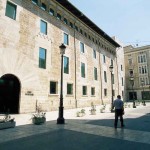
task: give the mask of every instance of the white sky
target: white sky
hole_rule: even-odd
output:
[[[92,21],[105,32],[111,37],[116,36],[120,41],[126,45],[127,45],[131,44],[135,46],[137,43],[139,47],[140,46],[146,45],[150,45],[150,0],[69,0],[70,2]]]

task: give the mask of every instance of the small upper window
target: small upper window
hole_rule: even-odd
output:
[[[84,53],[84,45],[81,41],[80,44],[80,52]]]
[[[73,28],[73,24],[74,23],[70,22],[70,27]]]
[[[68,34],[64,33],[64,44],[69,45],[69,38]]]
[[[61,16],[58,12],[57,14],[57,19],[60,20],[61,20]]]
[[[50,8],[49,14],[53,16],[54,16],[54,10]]]
[[[9,17],[10,18],[14,19],[15,21],[16,17],[16,10],[17,6],[9,2],[7,2],[6,6],[6,10],[5,15]]]
[[[64,23],[67,24],[68,24],[68,22],[66,18],[64,18]]]
[[[93,49],[93,58],[97,59],[96,58],[96,50]]]
[[[46,35],[47,35],[47,23],[45,21],[41,20],[40,28],[40,32]]]
[[[43,2],[41,5],[41,9],[45,11],[46,10],[46,6]]]

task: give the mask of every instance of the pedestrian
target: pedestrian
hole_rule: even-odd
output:
[[[121,97],[122,96],[118,95],[116,100],[114,100],[113,105],[115,108],[115,116],[114,127],[117,128],[118,118],[119,116],[120,118],[121,127],[124,127],[123,118],[124,111],[123,100],[122,102]]]

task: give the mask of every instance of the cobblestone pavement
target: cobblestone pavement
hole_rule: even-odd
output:
[[[127,150],[150,150],[150,104],[147,104],[147,106],[141,106],[141,105],[136,108],[125,108],[125,113],[124,118],[125,124],[125,128],[120,128],[120,124],[118,124],[118,128],[114,130],[113,124],[114,118],[114,114],[109,112],[107,109],[105,113],[99,113],[97,106],[97,115],[89,115],[89,108],[85,108],[86,110],[86,115],[83,117],[76,117],[76,109],[70,110],[65,110],[64,113],[66,123],[63,125],[57,125],[56,120],[59,112],[51,112],[47,113],[47,120],[46,124],[40,125],[36,125],[30,124],[31,122],[30,118],[30,114],[15,115],[16,121],[18,122],[16,127],[4,130],[0,130],[0,150],[61,150],[114,150],[118,149]]]

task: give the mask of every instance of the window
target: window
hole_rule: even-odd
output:
[[[132,76],[133,76],[133,70],[129,70],[129,75]]]
[[[107,89],[104,89],[104,96],[107,96]]]
[[[58,12],[57,14],[57,19],[60,20],[61,20],[61,16]]]
[[[87,86],[83,86],[82,89],[82,93],[83,95],[87,95]]]
[[[115,96],[115,90],[112,90],[112,95]]]
[[[122,78],[122,87],[124,85],[124,81],[122,76],[121,80]]]
[[[46,66],[46,49],[42,48],[39,48],[39,68],[44,68],[45,70]]]
[[[54,11],[51,7],[50,9],[49,14],[53,16],[54,16]]]
[[[94,96],[95,94],[95,87],[91,87],[91,95]]]
[[[81,77],[85,78],[85,64],[81,62]]]
[[[71,84],[67,83],[67,94],[72,95],[73,93],[73,84]]]
[[[104,81],[107,82],[107,78],[106,71],[104,71]]]
[[[69,38],[68,34],[64,33],[64,44],[69,45]]]
[[[78,31],[78,27],[76,25],[75,27],[76,31]]]
[[[5,15],[10,18],[15,20],[16,18],[16,10],[17,6],[7,1],[6,8],[6,10]]]
[[[97,80],[97,68],[94,67],[94,79]]]
[[[132,59],[128,59],[129,66],[130,65],[132,65],[133,61],[132,63]]]
[[[80,52],[84,53],[84,45],[81,41],[80,44]]]
[[[106,59],[104,54],[103,57],[103,63],[106,63]]]
[[[121,64],[121,71],[123,71],[123,66]]]
[[[74,23],[70,22],[70,27],[73,28],[73,24]]]
[[[37,5],[38,4],[38,0],[32,0],[32,4],[33,3]]]
[[[68,22],[66,18],[64,18],[64,23],[67,24],[68,24]]]
[[[40,32],[46,35],[47,35],[47,23],[45,21],[41,20],[40,27]]]
[[[58,83],[53,81],[50,81],[50,94],[57,94],[58,88]]]
[[[96,58],[96,50],[93,49],[93,58],[97,59]]]
[[[64,73],[69,74],[69,58],[65,56],[64,57]]]
[[[124,91],[122,91],[122,98],[124,95]]]
[[[80,28],[80,33],[83,34],[82,28],[81,30]]]
[[[111,64],[113,67],[113,60],[111,58]]]
[[[46,10],[46,6],[43,2],[41,5],[41,9],[45,11]]]
[[[114,84],[114,74],[112,74],[112,84]]]

